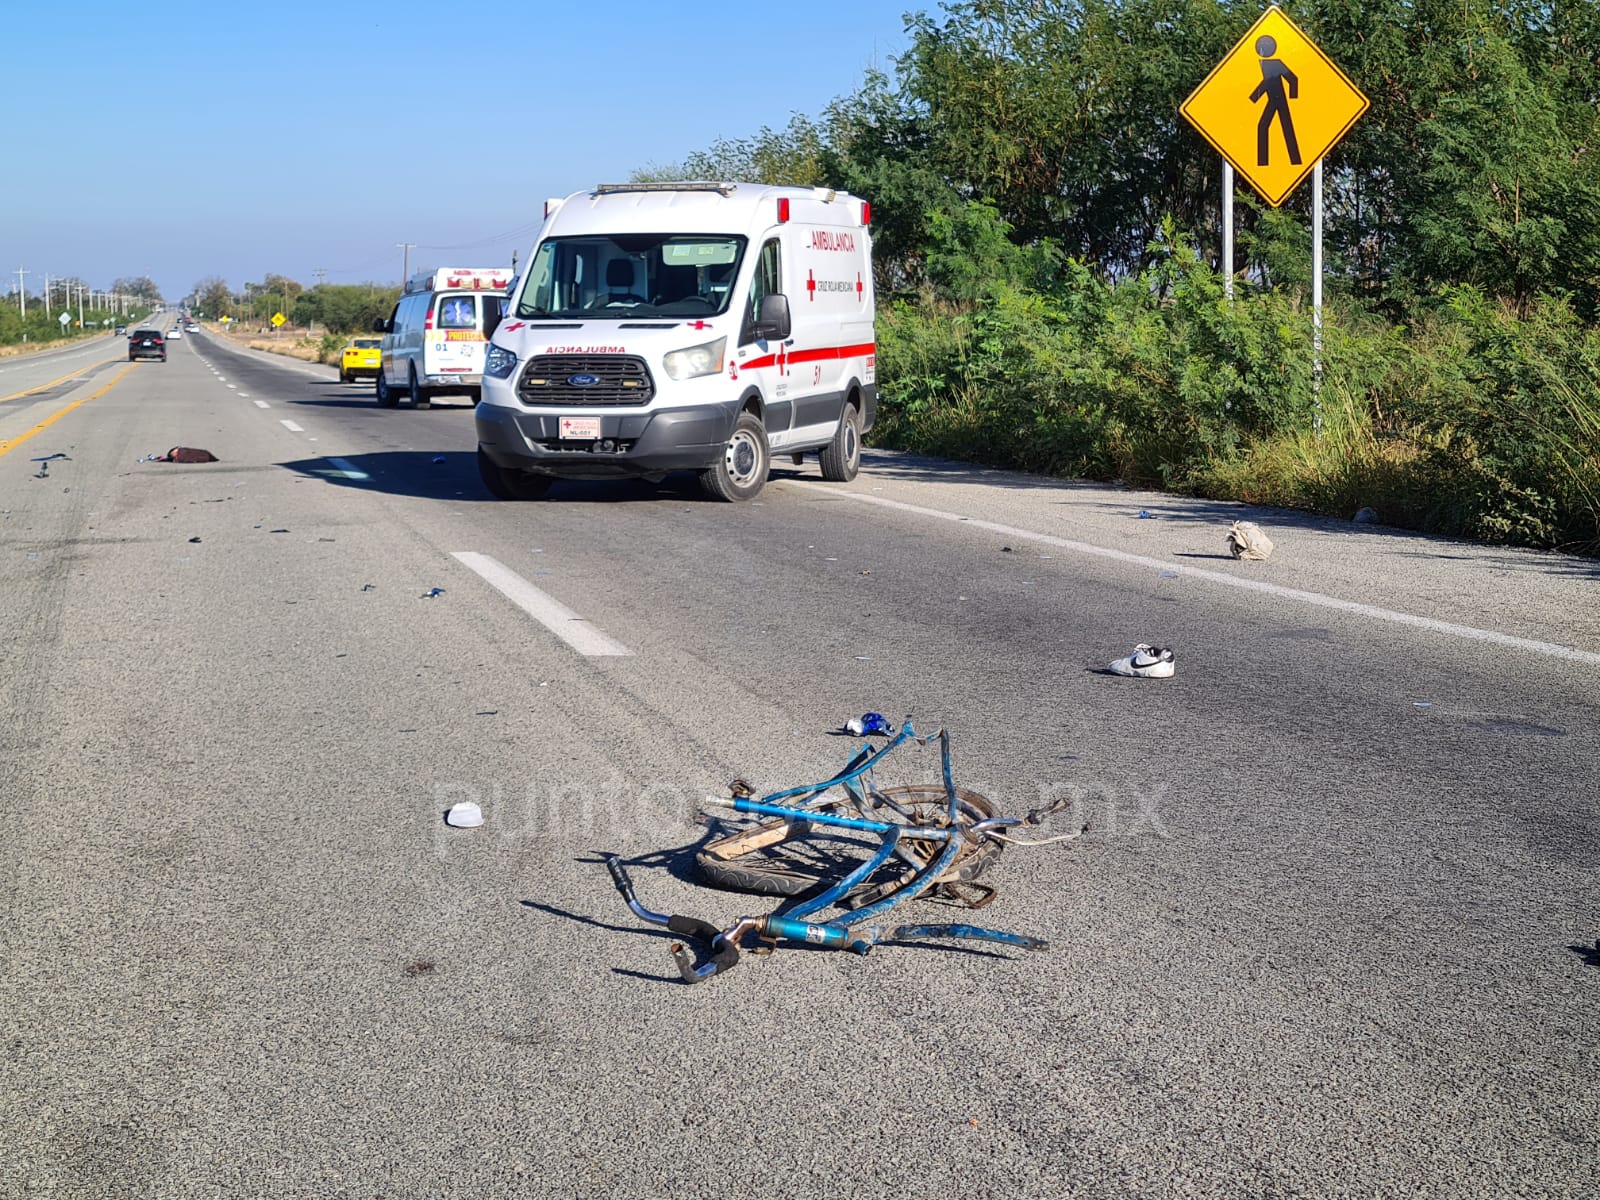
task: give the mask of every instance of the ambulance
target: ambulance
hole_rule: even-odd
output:
[[[508,500],[540,499],[559,478],[661,477],[676,471],[694,471],[708,494],[725,501],[748,501],[764,487],[773,455],[816,456],[823,478],[844,483],[858,474],[862,435],[873,426],[876,409],[874,308],[869,204],[840,191],[743,183],[687,182],[604,185],[546,204],[546,220],[492,337],[483,371],[482,400],[475,412],[480,476],[491,495]]]
[[[442,268],[412,275],[389,319],[376,321],[374,331],[383,333],[380,366],[375,382],[377,404],[394,408],[403,397],[415,408],[426,409],[437,394],[467,395],[477,404],[487,342],[485,327],[499,317],[501,298],[513,274],[506,268]]]

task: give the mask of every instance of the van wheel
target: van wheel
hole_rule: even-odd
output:
[[[770,453],[762,422],[753,414],[746,411],[739,414],[721,460],[716,465],[701,472],[700,479],[703,489],[713,498],[730,502],[747,501],[759,494],[767,478],[770,464]]]
[[[375,380],[375,391],[377,403],[380,407],[392,408],[397,406],[398,398],[389,384],[384,374],[380,371]]]
[[[492,495],[501,500],[512,501],[525,501],[541,499],[547,494],[554,482],[553,477],[498,467],[480,448],[477,452],[477,464],[481,480]]]
[[[431,408],[431,398],[427,390],[420,386],[413,367],[409,374],[409,397],[411,405],[414,409],[425,410]]]
[[[849,482],[857,476],[860,464],[861,446],[860,414],[854,403],[846,403],[835,436],[831,443],[820,450],[819,459],[823,479],[834,482]]]

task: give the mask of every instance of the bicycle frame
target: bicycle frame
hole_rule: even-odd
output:
[[[756,799],[740,796],[728,802],[738,812],[804,822],[809,832],[819,827],[877,834],[882,842],[866,861],[817,895],[787,909],[741,918],[724,931],[696,918],[662,915],[644,907],[636,898],[631,880],[618,856],[607,857],[606,864],[617,889],[636,917],[707,945],[708,961],[697,965],[695,954],[680,941],[671,948],[683,980],[694,984],[737,965],[742,941],[752,933],[767,940],[800,942],[829,949],[848,949],[863,956],[879,943],[934,938],[987,941],[1038,952],[1049,947],[1045,940],[966,924],[873,925],[868,922],[921,895],[942,876],[972,833],[959,827],[957,792],[953,781],[947,731],[919,736],[908,719],[884,747],[865,747],[853,757],[843,772],[824,782],[784,790]],[[823,795],[835,787],[844,786],[861,812],[868,808],[856,786],[885,756],[909,740],[925,745],[939,739],[948,821],[945,827],[914,826],[820,811]],[[828,921],[807,920],[838,902],[898,853],[913,865],[913,878],[880,900]],[[923,841],[940,845],[938,852],[919,859],[901,854],[903,840]],[[1002,819],[983,822],[977,838],[1016,822]]]

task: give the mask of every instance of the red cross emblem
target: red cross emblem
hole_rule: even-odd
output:
[[[815,297],[817,284],[814,278],[814,271],[808,270],[808,278],[806,285],[809,295],[809,300],[814,301]]]
[[[787,348],[785,344],[780,343],[777,349],[776,356],[776,362],[780,375],[786,374],[787,358]]]
[[[864,291],[864,286],[861,274],[858,272],[856,287],[856,290],[858,294],[858,300],[861,298]]]
[[[697,330],[702,330],[710,328],[710,324],[702,320],[696,320],[687,323],[688,327]]]
[[[524,327],[525,322],[517,321],[503,327],[506,332],[513,332]]]

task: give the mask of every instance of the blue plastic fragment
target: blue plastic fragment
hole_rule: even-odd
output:
[[[860,736],[870,734],[883,734],[888,735],[894,733],[894,726],[884,718],[882,714],[869,712],[858,718],[852,718],[846,725],[846,731],[855,736]]]

